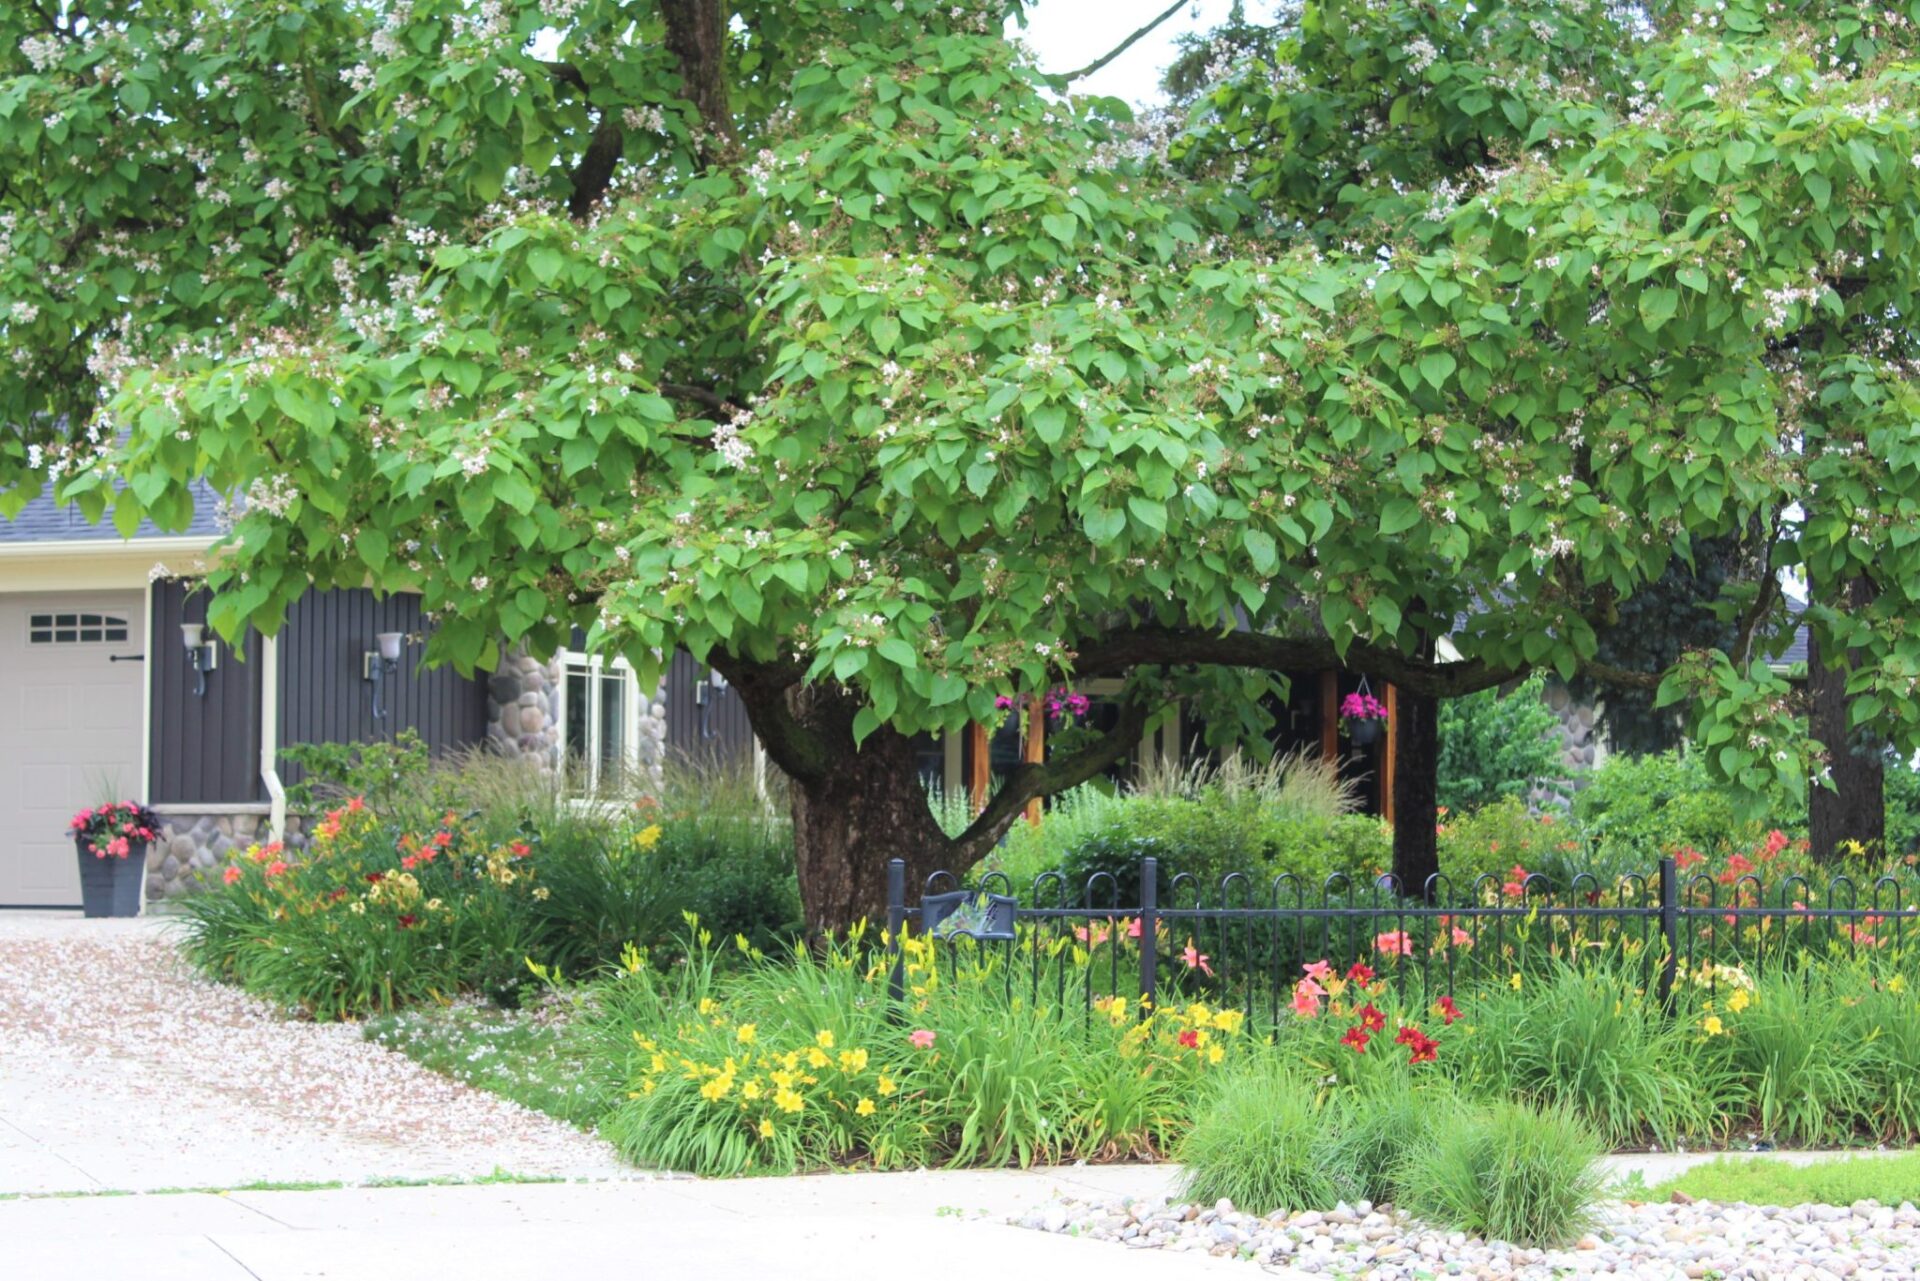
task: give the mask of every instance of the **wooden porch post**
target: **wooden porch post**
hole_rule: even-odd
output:
[[[1321,674],[1320,702],[1321,706],[1321,734],[1323,759],[1329,764],[1338,764],[1338,669],[1325,669]]]
[[[1396,761],[1398,711],[1396,686],[1388,682],[1385,686],[1385,705],[1388,710],[1383,752],[1382,777],[1382,815],[1388,823],[1394,822],[1394,796]]]
[[[968,725],[966,742],[969,756],[967,767],[969,797],[975,814],[979,813],[985,806],[989,797],[991,769],[988,729],[981,723],[974,722]]]
[[[1027,713],[1027,731],[1023,744],[1023,762],[1039,764],[1045,760],[1045,716],[1042,696],[1036,694],[1029,697]],[[1041,819],[1042,808],[1040,799],[1036,798],[1028,803],[1024,816],[1030,824],[1038,825]]]

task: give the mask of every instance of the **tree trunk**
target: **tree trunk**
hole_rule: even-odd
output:
[[[1404,894],[1427,896],[1430,879],[1440,871],[1437,846],[1438,701],[1434,696],[1414,694],[1400,688],[1396,695],[1397,724],[1395,729],[1393,871]]]
[[[918,901],[927,875],[944,867],[952,847],[932,815],[926,790],[917,772],[912,739],[883,726],[823,775],[790,787],[797,871],[808,932],[816,936],[839,930],[863,918],[879,925],[885,921],[887,862],[896,856],[907,861],[908,902]],[[956,876],[964,874],[966,867],[951,867]]]
[[[1884,753],[1877,739],[1849,731],[1848,716],[1851,700],[1845,691],[1852,664],[1845,652],[1828,658],[1815,628],[1809,643],[1809,686],[1812,697],[1810,735],[1826,747],[1833,789],[1815,783],[1809,794],[1809,833],[1813,857],[1823,861],[1837,858],[1841,842],[1855,841],[1876,851],[1885,848]],[[1858,577],[1847,584],[1832,603],[1843,611],[1863,608],[1872,600],[1871,586]]]

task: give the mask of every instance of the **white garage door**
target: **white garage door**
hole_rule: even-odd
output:
[[[145,645],[144,599],[140,592],[0,595],[0,707],[8,712],[0,740],[0,906],[68,907],[80,904],[77,862],[67,825],[74,812],[108,799],[142,799],[143,661],[109,661],[114,656],[142,655]]]

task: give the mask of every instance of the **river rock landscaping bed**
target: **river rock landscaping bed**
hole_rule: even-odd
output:
[[[1260,1217],[1238,1212],[1225,1200],[1212,1207],[1161,1200],[1086,1201],[1061,1198],[1011,1221],[1024,1228],[1114,1242],[1136,1249],[1155,1249],[1242,1258],[1264,1265],[1268,1275],[1374,1281],[1422,1281],[1427,1278],[1463,1277],[1489,1281],[1540,1281],[1564,1277],[1628,1277],[1641,1281],[1717,1278],[1721,1281],[1896,1281],[1920,1276],[1920,1211],[1910,1201],[1895,1208],[1864,1201],[1849,1207],[1817,1205],[1786,1208],[1703,1202],[1649,1204],[1609,1203],[1600,1208],[1592,1231],[1569,1249],[1528,1248],[1430,1228],[1387,1207],[1360,1203],[1330,1210]]]

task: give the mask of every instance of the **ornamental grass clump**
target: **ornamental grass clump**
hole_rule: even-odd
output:
[[[1519,1102],[1503,1101],[1460,1111],[1427,1142],[1412,1148],[1396,1176],[1400,1208],[1432,1223],[1488,1239],[1525,1245],[1554,1246],[1569,1243],[1590,1223],[1603,1186],[1598,1160],[1603,1148],[1596,1134],[1576,1116],[1560,1109],[1536,1110]]]
[[[1239,1211],[1254,1214],[1331,1208],[1357,1180],[1357,1172],[1339,1163],[1334,1141],[1339,1106],[1321,1101],[1312,1086],[1276,1062],[1255,1062],[1222,1077],[1212,1095],[1198,1110],[1176,1153],[1184,1168],[1180,1195],[1197,1202],[1230,1201]]]
[[[1123,995],[1086,1000],[1091,955],[1066,940],[1021,939],[1012,949],[911,937],[902,940],[906,1001],[889,1015],[886,957],[871,932],[858,927],[844,941],[770,957],[740,938],[730,967],[721,967],[711,931],[693,921],[683,963],[663,972],[639,955],[596,992],[581,1034],[593,1039],[600,1061],[620,1064],[625,1100],[602,1122],[601,1131],[635,1163],[708,1175],[792,1172],[853,1164],[873,1168],[1002,1165],[1164,1155],[1182,1130],[1199,1083],[1238,1055],[1245,1040],[1242,1013],[1195,1002],[1144,1009]]]

